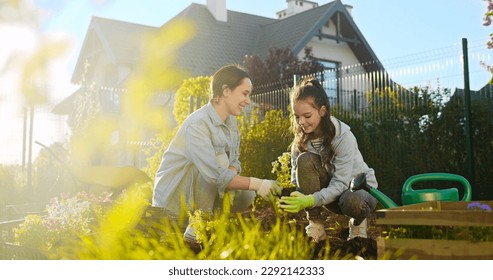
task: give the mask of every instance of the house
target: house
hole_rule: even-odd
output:
[[[322,5],[312,1],[298,0],[287,0],[287,9],[277,13],[277,18],[269,18],[225,9],[227,0],[208,0],[206,5],[193,3],[180,13],[160,27],[153,27],[98,17],[93,17],[89,27],[72,76],[72,82],[81,85],[81,89],[75,92],[54,108],[53,113],[69,115],[70,124],[73,129],[87,116],[80,111],[101,114],[113,114],[117,119],[119,110],[119,96],[125,92],[122,88],[126,80],[132,73],[139,57],[140,43],[145,35],[164,27],[176,20],[186,19],[193,22],[197,29],[196,36],[183,46],[178,52],[178,66],[193,76],[210,76],[221,66],[231,63],[242,64],[245,55],[257,55],[261,58],[266,58],[271,47],[283,48],[288,46],[298,57],[303,58],[305,48],[310,47],[315,58],[326,68],[326,88],[330,99],[337,100],[346,91],[351,93],[355,90],[365,91],[365,88],[345,90],[338,79],[334,83],[328,82],[342,71],[335,70],[370,72],[384,69],[353,20],[351,13],[352,7],[344,4],[339,0]],[[128,156],[118,159],[116,164],[128,164],[138,166],[144,165],[142,156],[133,152],[133,156]],[[162,93],[161,105],[172,113],[173,93]],[[114,145],[121,145],[123,150],[128,150],[122,137],[115,137]],[[81,98],[93,98],[92,102],[76,102]],[[93,94],[84,94],[90,84],[93,89]],[[83,106],[94,106],[91,111]],[[136,152],[140,149],[129,149]],[[138,143],[143,146],[145,141]],[[351,68],[354,64],[360,66]]]

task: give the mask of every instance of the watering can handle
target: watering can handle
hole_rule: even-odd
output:
[[[360,173],[353,178],[350,183],[350,190],[354,192],[355,191],[362,189],[370,193],[371,187],[367,185],[365,173]]]
[[[360,190],[364,190],[371,194],[374,197],[386,208],[394,208],[399,206],[394,202],[386,195],[382,192],[375,188],[368,185],[367,185],[365,173],[360,173],[353,178],[350,183],[350,188],[351,192],[354,192]]]
[[[425,181],[453,181],[460,182],[464,188],[464,195],[461,201],[471,201],[471,188],[470,184],[467,179],[462,176],[456,174],[444,173],[424,173],[420,174],[414,175],[408,178],[404,184],[402,190],[403,193],[413,191],[412,186],[415,183]]]

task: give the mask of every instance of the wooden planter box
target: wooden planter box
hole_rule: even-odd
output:
[[[447,202],[433,201],[399,207],[379,210],[376,211],[376,225],[396,225],[442,226],[461,227],[493,227],[493,211],[479,211],[466,209],[471,202]],[[493,242],[477,242],[466,240],[411,239],[404,238],[398,239],[386,239],[382,237],[377,239],[377,246],[378,258],[419,259],[427,260],[440,259],[493,259]],[[488,204],[493,210],[493,201],[477,201],[483,204]]]

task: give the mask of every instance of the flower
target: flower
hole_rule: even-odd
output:
[[[43,217],[39,216],[34,216],[26,218],[25,222],[20,225],[16,232],[16,238],[21,245],[29,245],[33,247],[49,249],[63,241],[72,238],[77,237],[77,235],[86,235],[91,233],[92,227],[98,216],[102,215],[103,207],[98,203],[103,202],[111,202],[111,193],[103,193],[99,196],[84,192],[80,192],[73,196],[68,193],[61,193],[59,197],[52,198],[46,208],[47,215]]]
[[[478,202],[471,202],[473,203],[469,203],[467,206],[467,209],[472,210],[474,210],[480,207],[481,204]]]
[[[487,204],[482,204],[481,207],[482,210],[485,211],[491,211],[492,210],[490,206]]]
[[[467,207],[468,210],[475,210],[486,211],[490,211],[492,210],[490,206],[487,204],[483,204],[479,202],[472,202],[468,204]]]

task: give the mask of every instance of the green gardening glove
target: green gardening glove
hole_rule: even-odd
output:
[[[279,200],[280,204],[279,206],[283,211],[292,213],[296,213],[306,208],[312,207],[315,203],[315,200],[313,195],[305,195],[297,191],[290,193],[290,196],[284,196]]]

